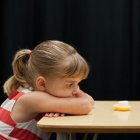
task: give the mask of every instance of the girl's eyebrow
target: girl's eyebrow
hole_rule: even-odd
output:
[[[82,81],[80,78],[69,78],[65,80],[67,81],[65,82],[69,82],[78,83]]]
[[[65,81],[68,83],[78,83],[82,81],[70,80]]]
[[[69,83],[70,82],[72,82],[73,83],[77,81],[67,80],[69,81],[65,81]]]

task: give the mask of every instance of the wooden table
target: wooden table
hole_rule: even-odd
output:
[[[95,101],[95,106],[94,106],[92,111],[87,115],[79,116],[67,116],[54,118],[50,118],[44,117],[37,123],[38,127],[47,132],[66,133],[140,133],[140,101],[129,101],[129,105],[131,105],[131,110],[129,111],[114,111],[113,109],[113,105],[117,103],[119,101]]]

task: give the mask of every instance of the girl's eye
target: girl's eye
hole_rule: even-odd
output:
[[[73,85],[73,83],[70,83],[66,85],[69,87],[72,87]]]

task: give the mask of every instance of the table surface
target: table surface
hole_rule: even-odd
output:
[[[68,116],[53,118],[44,117],[40,120],[38,121],[37,126],[43,130],[47,132],[62,132],[67,133],[65,132],[74,133],[140,133],[140,101],[129,101],[129,106],[130,104],[131,108],[129,111],[115,111],[113,110],[113,106],[115,103],[116,105],[118,101],[95,101],[95,104],[92,111],[87,115],[75,116]]]

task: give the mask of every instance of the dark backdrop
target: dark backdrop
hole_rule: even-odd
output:
[[[1,65],[0,70],[0,90],[1,94],[0,99],[1,103],[6,97],[2,92],[2,86],[5,80],[12,74],[11,63],[14,53],[21,48],[29,48],[31,49],[37,44],[44,40],[51,39],[57,39],[68,43],[72,45],[86,58],[89,63],[91,68],[91,72],[87,80],[86,80],[81,83],[81,87],[87,92],[94,97],[95,100],[140,100],[140,91],[139,87],[140,83],[140,42],[140,0],[10,0],[0,0],[0,15],[1,23],[0,27],[1,31],[0,46],[1,47],[0,54]],[[119,135],[100,135],[98,139],[124,139],[125,136],[127,139],[135,139],[135,135],[126,136],[127,135]]]

